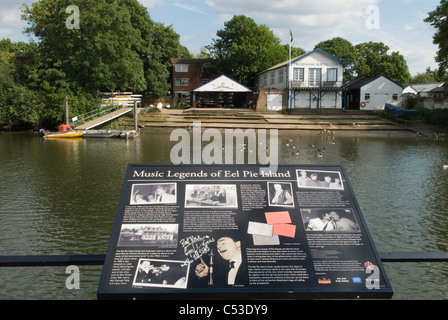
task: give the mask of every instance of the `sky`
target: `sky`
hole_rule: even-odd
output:
[[[429,12],[435,10],[440,3],[440,0],[275,0],[138,0],[147,8],[152,20],[173,27],[174,31],[180,35],[181,44],[189,49],[190,53],[199,53],[202,47],[212,44],[218,30],[224,29],[224,23],[232,19],[233,15],[244,15],[251,18],[259,25],[263,24],[270,28],[283,44],[289,44],[290,32],[294,35],[292,45],[310,52],[319,42],[338,37],[346,39],[354,45],[368,41],[382,42],[390,48],[390,52],[397,51],[404,56],[412,76],[426,71],[427,67],[434,69],[438,67],[435,58],[438,48],[433,43],[434,28],[423,21]],[[34,0],[0,0],[0,39],[8,38],[14,41],[30,41],[23,31],[27,24],[20,17],[20,8],[23,3],[31,4]],[[82,7],[80,21],[82,26]]]

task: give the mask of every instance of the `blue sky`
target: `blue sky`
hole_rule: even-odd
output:
[[[276,0],[165,0],[138,0],[147,8],[152,20],[171,26],[181,37],[181,43],[189,49],[191,53],[199,53],[201,48],[212,43],[217,31],[224,28],[224,22],[229,20],[235,15],[243,14],[254,19],[257,24],[265,24],[286,44],[289,40],[289,29],[294,35],[293,46],[302,48],[307,51],[312,50],[317,43],[335,37],[341,37],[355,44],[370,41],[383,42],[393,51],[399,51],[406,59],[411,75],[426,71],[426,67],[437,68],[434,58],[438,48],[431,42],[435,30],[422,20],[440,4],[440,0]],[[20,20],[20,7],[22,3],[32,3],[32,0],[0,0],[0,38],[9,38],[14,41],[27,41],[27,37],[21,33],[26,24]],[[81,28],[82,26],[82,7],[81,12]]]

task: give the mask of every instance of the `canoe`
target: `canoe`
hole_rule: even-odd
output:
[[[45,132],[43,133],[43,137],[44,139],[59,138],[75,138],[82,137],[84,133],[84,131],[61,131],[57,132]]]
[[[83,137],[88,138],[110,138],[117,137],[121,134],[121,130],[94,130],[92,131],[88,130],[84,132]]]

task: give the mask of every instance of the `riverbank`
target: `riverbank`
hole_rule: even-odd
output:
[[[415,121],[409,121],[398,118],[386,117],[384,113],[379,112],[329,110],[295,110],[291,115],[280,112],[258,112],[248,109],[233,109],[211,108],[204,109],[192,108],[190,109],[167,109],[155,110],[139,115],[139,124],[140,128],[153,127],[192,128],[194,121],[200,121],[202,128],[232,129],[236,128],[245,129],[271,129],[300,131],[301,134],[324,134],[355,135],[405,136],[403,137],[415,136],[431,138],[442,138],[448,135],[447,130]]]

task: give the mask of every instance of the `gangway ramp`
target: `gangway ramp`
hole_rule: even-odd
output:
[[[134,109],[131,107],[124,107],[120,109],[112,112],[108,114],[92,120],[80,125],[75,127],[76,130],[88,130],[119,117],[127,113],[132,111]]]

